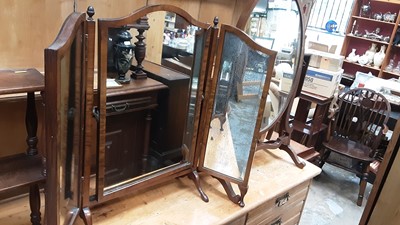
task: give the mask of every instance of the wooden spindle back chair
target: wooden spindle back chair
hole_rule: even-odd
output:
[[[339,109],[330,121],[327,138],[323,143],[323,147],[321,150],[321,159],[319,163],[321,168],[325,162],[355,173],[362,178],[360,180],[366,180],[368,175],[367,168],[370,163],[374,161],[374,156],[377,149],[387,130],[386,124],[388,120],[391,109],[390,104],[386,98],[381,94],[370,89],[364,88],[358,88],[348,91],[340,96],[338,101]],[[364,187],[361,186],[357,202],[358,206],[362,204],[363,195],[365,188],[365,184]]]

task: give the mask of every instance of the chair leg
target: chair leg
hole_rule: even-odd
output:
[[[324,149],[322,149],[320,153],[319,161],[317,163],[317,167],[318,165],[321,169],[325,163],[326,159],[328,158],[330,154],[330,150]]]
[[[40,204],[40,197],[39,186],[38,184],[30,185],[29,198],[31,213],[30,215],[31,219],[31,223],[34,225],[41,225],[41,221]]]
[[[360,179],[360,187],[358,196],[357,205],[360,206],[362,205],[364,195],[367,183],[368,177],[368,172],[364,173]]]

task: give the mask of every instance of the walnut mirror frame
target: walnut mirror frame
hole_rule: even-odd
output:
[[[299,95],[301,90],[302,80],[304,80],[305,70],[302,73],[304,52],[303,48],[304,44],[304,17],[303,10],[307,10],[307,7],[303,6],[302,1],[297,0],[285,1],[280,2],[278,1],[273,2],[276,6],[271,6],[269,0],[253,0],[248,4],[248,8],[243,11],[236,26],[241,29],[245,30],[255,35],[251,35],[255,40],[260,39],[270,39],[269,37],[265,38],[263,34],[259,34],[260,31],[258,26],[253,27],[251,18],[256,14],[263,19],[264,25],[267,26],[271,23],[278,27],[285,27],[287,30],[287,22],[292,23],[294,27],[297,27],[297,32],[291,32],[286,39],[290,39],[294,41],[285,46],[290,46],[291,58],[285,61],[293,65],[291,67],[286,63],[282,63],[282,57],[277,57],[276,64],[274,69],[276,73],[280,72],[284,75],[278,80],[279,86],[275,86],[281,97],[274,108],[279,108],[270,122],[263,125],[260,131],[260,139],[256,149],[274,149],[279,148],[287,152],[291,157],[296,165],[301,168],[306,164],[300,160],[294,152],[290,145],[290,137],[293,129],[289,122],[290,112],[294,98]],[[292,16],[290,21],[279,20],[275,20],[271,12],[277,13],[281,12]],[[274,93],[270,92],[269,95],[273,106]],[[282,89],[287,89],[284,94],[284,98],[282,98]],[[278,134],[278,137],[272,135],[275,130]],[[265,40],[261,40],[261,43],[268,44]],[[277,51],[283,52],[282,47]],[[270,45],[267,47],[275,48]],[[274,36],[272,39],[276,39]]]
[[[203,200],[208,201],[207,197],[200,188],[197,172],[193,168],[193,163],[195,159],[195,146],[200,113],[200,106],[204,83],[208,54],[207,48],[210,36],[210,25],[198,21],[191,17],[188,13],[177,7],[168,5],[152,5],[140,9],[125,17],[113,19],[98,19],[98,26],[98,73],[98,104],[94,109],[97,119],[97,161],[95,202],[102,202],[126,194],[132,190],[138,190],[168,180],[186,175],[193,179]],[[188,70],[187,74],[179,73],[160,65],[160,61],[154,62],[145,61],[152,52],[146,52],[146,47],[152,40],[157,39],[163,43],[164,20],[167,16],[176,17],[177,22],[183,23],[185,27],[194,26],[192,33],[195,37],[192,63]],[[132,73],[132,80],[118,88],[107,88],[107,82],[114,75],[109,62],[112,49],[109,45],[113,32],[119,29],[129,33],[137,30],[136,40],[133,52],[135,59],[126,75],[127,80]],[[118,148],[122,149],[121,157],[113,164],[109,161],[118,154]],[[174,151],[175,158],[162,159],[160,158]],[[179,85],[185,89],[180,92],[174,92]],[[124,168],[118,167],[124,163],[124,158],[129,158]],[[181,121],[179,126],[173,124],[173,119]],[[179,100],[178,105],[169,105],[174,100]],[[170,144],[175,138],[178,144]],[[117,115],[123,120],[118,122]],[[170,95],[176,99],[166,98]],[[172,81],[172,77],[179,77]],[[123,127],[130,123],[130,127]],[[163,48],[168,47],[164,43]],[[173,118],[181,115],[181,118]],[[135,130],[129,130],[132,126]],[[173,47],[179,46],[181,42]]]
[[[247,193],[249,176],[258,138],[267,95],[272,75],[273,67],[277,52],[261,47],[242,31],[229,25],[222,24],[220,29],[213,76],[207,81],[205,100],[203,107],[202,123],[200,129],[200,142],[201,150],[198,170],[206,173],[214,177],[221,183],[228,195],[229,199],[243,207],[244,203],[244,197]],[[252,92],[256,94],[250,98],[240,99],[241,91],[238,85],[246,80],[256,82],[256,86],[252,88]],[[233,189],[231,183],[237,184],[241,194],[236,194]],[[263,65],[264,69],[260,71],[255,71],[254,66]]]
[[[51,152],[48,156],[49,194],[55,198],[48,205],[61,204],[64,198],[57,192],[65,183],[58,183],[65,170],[60,170],[59,165],[72,157],[71,174],[79,191],[73,191],[79,197],[74,199],[72,218],[80,214],[86,224],[91,224],[90,207],[175,178],[186,176],[192,179],[202,199],[208,201],[207,195],[202,191],[197,171],[201,171],[218,179],[233,202],[243,207],[254,151],[262,145],[270,147],[277,143],[259,143],[261,120],[270,83],[276,52],[259,46],[241,30],[226,24],[218,28],[218,19],[214,20],[213,26],[196,20],[183,10],[172,5],[151,5],[140,9],[125,17],[98,20],[98,67],[97,82],[94,82],[94,44],[95,24],[92,18],[94,12],[92,8],[88,9],[90,17],[86,22],[83,14],[72,14],[73,20],[67,19],[53,46],[46,51],[46,74],[50,75],[46,80],[46,112],[49,118],[46,141]],[[220,155],[222,151],[217,148],[209,151],[212,129],[219,133],[221,128],[233,131],[230,139],[236,139],[240,127],[234,124],[235,107],[241,105],[243,109],[252,111],[250,119],[242,115],[240,119],[249,119],[245,147],[240,150],[244,153],[239,168],[240,176],[219,169],[221,165],[210,164],[208,153]],[[248,79],[245,70],[256,72],[258,86],[252,90],[257,93],[253,99],[231,99],[229,93],[239,96],[237,81]],[[57,121],[74,117],[74,129],[70,133],[78,142],[72,156],[66,157],[67,148],[59,148],[67,145],[69,139],[57,136],[68,132],[68,126]],[[163,32],[173,16],[178,25],[167,26],[175,32],[173,41],[169,40]],[[59,208],[53,208],[46,212],[54,212],[52,224],[59,224]],[[225,49],[231,49],[229,43],[239,43],[238,53],[224,53]],[[153,41],[160,44],[158,50],[146,51],[146,45],[150,45]],[[79,104],[81,110],[67,110],[69,103]],[[237,184],[241,192],[239,196],[234,193],[231,183]],[[228,59],[227,55],[233,56],[241,54],[241,62]],[[72,79],[75,89],[62,87]],[[179,39],[180,35],[193,37],[192,42]],[[59,88],[66,89],[64,99],[58,95]],[[164,54],[177,58],[178,62],[165,58]],[[180,53],[163,52],[171,47]],[[62,43],[75,50],[64,50]],[[244,59],[256,63],[243,65]],[[161,159],[161,164],[154,163],[154,158]],[[69,60],[62,64],[64,54]],[[280,129],[286,134],[288,128]],[[261,65],[262,70],[253,70]],[[211,123],[216,119],[218,126]],[[129,134],[122,134],[125,128]],[[51,114],[60,111],[64,114]],[[231,163],[238,164],[238,160]]]
[[[46,224],[73,224],[79,214],[85,211],[82,207],[88,199],[85,189],[88,179],[82,181],[80,177],[84,177],[83,161],[88,159],[85,153],[90,151],[87,147],[88,125],[87,115],[92,116],[87,112],[87,101],[91,100],[93,71],[94,67],[94,33],[93,8],[88,8],[88,20],[84,13],[72,13],[65,21],[56,39],[45,51],[45,114],[46,122],[45,126],[46,134],[46,196],[45,200]]]
[[[166,180],[186,175],[193,179],[203,200],[208,202],[208,198],[202,190],[198,179],[197,170],[204,172],[218,179],[222,184],[231,200],[244,207],[243,199],[247,191],[247,184],[257,139],[259,135],[254,129],[259,130],[266,96],[272,74],[272,66],[276,56],[276,52],[263,48],[250,39],[242,30],[223,24],[218,42],[218,20],[214,19],[214,26],[196,21],[184,11],[174,6],[166,5],[155,5],[142,8],[126,17],[115,19],[99,19],[98,27],[99,43],[99,70],[98,91],[99,95],[98,106],[94,107],[95,116],[98,120],[98,139],[96,197],[96,202],[102,202],[125,194],[130,190],[147,187]],[[257,62],[264,65],[265,69],[258,74],[259,84],[257,98],[253,101],[254,107],[249,109],[256,113],[250,118],[248,135],[246,137],[246,146],[242,149],[243,155],[240,168],[241,176],[235,177],[225,171],[218,170],[224,165],[213,167],[207,164],[207,154],[209,150],[207,132],[210,128],[210,119],[217,114],[212,110],[216,91],[221,91],[220,86],[217,81],[221,76],[212,76],[217,72],[227,71],[221,63],[228,62],[221,57],[226,40],[222,41],[225,36],[233,35],[243,42],[243,49],[234,49],[242,54],[252,54],[248,61],[254,61],[252,57],[258,54]],[[147,54],[152,54],[152,51],[146,52],[145,45],[150,45],[154,37],[150,35],[152,28],[157,30],[156,18],[163,19],[167,16],[176,17],[177,21],[184,20],[190,25],[197,26],[196,37],[193,53],[193,62],[188,72],[190,90],[177,96],[181,101],[185,101],[184,96],[188,96],[184,117],[178,119],[185,121],[185,128],[182,133],[175,131],[169,131],[180,138],[180,144],[178,148],[184,158],[167,166],[149,170],[147,166],[152,165],[151,152],[165,146],[153,131],[168,130],[168,126],[162,128],[152,125],[161,123],[157,119],[165,101],[163,101],[164,90],[168,90],[171,95],[174,87],[168,82],[160,78],[161,74],[153,74],[153,67],[160,67],[160,62],[148,62]],[[136,147],[135,151],[144,149],[138,161],[127,163],[139,165],[138,173],[126,177],[114,183],[107,183],[108,170],[107,165],[107,151],[117,154],[116,149],[109,151],[122,139],[113,139],[109,136],[115,134],[120,135],[124,123],[134,124],[127,119],[113,132],[110,127],[117,121],[112,120],[112,116],[140,107],[147,110],[147,114],[139,115],[141,121],[147,121],[143,129],[145,134],[143,146]],[[124,29],[129,32],[132,28],[137,29],[138,33],[134,51],[136,62],[126,76],[132,75],[133,79],[129,83],[115,89],[107,88],[107,80],[114,77],[109,63],[111,49],[108,42],[113,39],[111,34],[117,29]],[[136,106],[132,103],[127,103],[117,96],[135,94],[142,98],[147,96],[139,94],[145,91],[149,93],[153,90],[155,99],[151,108],[143,105]],[[240,195],[236,195],[231,187],[231,183],[237,183],[241,190]],[[226,114],[225,119],[230,119],[227,114],[228,104],[224,104],[222,114]],[[233,75],[229,82],[233,85],[233,76],[246,76],[242,71],[238,70],[239,74]],[[165,57],[161,57],[161,64],[164,71],[170,64],[162,64]],[[173,112],[172,117],[164,118],[167,122],[179,113]],[[163,53],[168,44],[163,39]],[[234,43],[229,43],[225,49],[229,49]],[[166,23],[161,23],[161,27],[164,31]],[[236,89],[229,85],[228,90]],[[174,48],[179,48],[180,41]],[[238,55],[232,51],[231,56]],[[231,129],[239,131],[239,127]],[[247,104],[241,104],[245,109]],[[116,104],[123,102],[120,107]],[[217,148],[214,152],[222,151]],[[123,159],[117,162],[122,164]],[[131,140],[137,138],[130,136]],[[133,123],[139,124],[140,120]],[[146,37],[147,42],[143,41]]]

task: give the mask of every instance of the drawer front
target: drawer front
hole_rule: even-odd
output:
[[[126,99],[122,96],[120,96],[108,99],[106,105],[106,110],[107,116],[114,115],[131,112],[139,111],[147,109],[149,109],[157,107],[157,95],[153,93],[149,93],[148,95],[142,96],[126,96]]]
[[[295,204],[291,206],[293,207],[288,208],[284,211],[281,211],[279,214],[275,215],[271,215],[270,217],[255,221],[257,225],[294,225],[298,223],[300,218],[302,207],[303,209],[304,201],[302,201]]]
[[[239,218],[235,219],[235,220],[225,224],[228,225],[245,225],[246,223],[247,214],[244,215]]]
[[[301,212],[299,212],[299,213],[295,215],[291,218],[285,221],[284,221],[283,225],[295,225],[299,223],[301,215]]]
[[[286,192],[280,194],[276,198],[266,202],[263,204],[252,210],[248,213],[247,224],[266,224],[262,222],[273,220],[283,214],[294,210],[291,208],[296,207],[300,204],[301,206],[303,205],[307,195],[310,181],[306,181],[299,185]],[[300,212],[302,208],[301,208],[296,212]]]

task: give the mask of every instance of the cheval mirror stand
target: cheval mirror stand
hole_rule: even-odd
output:
[[[280,147],[289,152],[296,165],[302,168],[305,163],[300,161],[289,146],[291,128],[288,124],[288,107],[296,92],[302,61],[301,51],[303,42],[302,15],[297,1],[293,1],[297,12],[295,16],[299,31],[294,34],[294,52],[288,59],[293,66],[289,88],[280,91],[280,109],[274,111],[273,118],[266,118],[264,111],[268,102],[271,81],[278,54],[257,44],[252,38],[237,28],[222,23],[218,29],[218,18],[214,18],[213,25],[197,21],[182,9],[169,5],[153,5],[142,8],[125,17],[110,19],[98,19],[97,27],[98,39],[98,74],[94,73],[95,32],[94,9],[90,6],[86,14],[74,12],[67,18],[54,42],[45,51],[45,99],[47,162],[46,213],[46,224],[73,224],[77,217],[81,216],[86,224],[92,224],[90,207],[178,177],[187,176],[194,181],[202,199],[207,202],[208,198],[201,188],[198,172],[210,175],[222,184],[230,200],[243,207],[253,158],[256,149],[274,149]],[[236,98],[244,92],[241,88],[244,82],[258,83],[248,88],[254,95],[250,98]],[[260,140],[274,127],[278,127],[280,137],[275,140]],[[240,194],[235,193],[231,183],[239,185]],[[148,45],[152,46],[151,52],[145,50]]]

